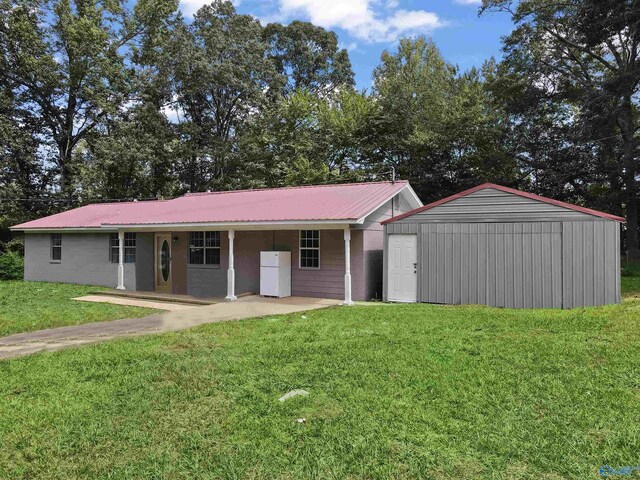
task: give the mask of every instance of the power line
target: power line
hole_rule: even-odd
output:
[[[72,203],[107,203],[130,202],[156,201],[160,199],[153,197],[139,199],[129,198],[121,198],[117,199],[111,198],[90,198],[68,199],[62,198],[58,199],[54,198],[22,198],[0,197],[0,201],[33,202]],[[359,173],[361,178],[335,178],[316,183],[269,187],[256,187],[261,189],[266,188],[280,188],[291,187],[316,186],[336,184],[341,184],[356,183],[364,178],[375,176],[390,175],[392,181],[397,181],[394,167],[384,166],[377,171],[368,172],[366,171],[353,170],[353,172]],[[220,192],[234,192],[234,190],[223,190]],[[163,200],[171,199],[176,197],[163,198]]]
[[[48,202],[59,203],[63,202],[70,203],[81,203],[85,202],[100,203],[117,203],[132,202],[155,201],[159,199],[155,198],[135,199],[128,198],[126,199],[104,199],[100,198],[96,199],[64,199],[42,198],[19,198],[5,197],[0,199],[0,201],[6,200],[7,201],[14,201],[23,202],[27,201],[36,202]]]

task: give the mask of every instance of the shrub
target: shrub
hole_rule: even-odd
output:
[[[24,240],[21,238],[13,238],[5,242],[0,242],[0,254],[8,252],[13,252],[18,254],[22,256],[24,255]]]
[[[15,252],[8,252],[0,255],[0,280],[16,280],[23,279],[24,273],[24,258]]]
[[[640,277],[640,263],[636,262],[626,262],[626,264],[623,263],[622,274],[622,276],[629,277]]]

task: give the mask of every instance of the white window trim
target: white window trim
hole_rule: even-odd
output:
[[[118,234],[117,232],[115,233],[111,233],[110,232],[108,241],[109,251],[109,259],[110,263],[114,263],[117,264],[119,260],[118,257],[119,257],[119,253],[115,255],[114,254],[114,249],[119,252],[119,243]],[[112,242],[114,235],[117,241],[116,245],[113,245]]]
[[[299,269],[304,270],[320,270],[321,262],[321,230],[309,229],[299,230],[298,249],[298,265]],[[302,250],[318,250],[318,267],[302,267]],[[318,231],[318,247],[301,247],[302,231]]]
[[[62,234],[60,233],[53,233],[51,234],[50,235],[50,263],[61,263],[62,261],[63,256],[62,245]],[[53,245],[53,241],[54,235],[59,235],[60,237],[60,244],[59,246],[55,246]],[[55,247],[60,249],[60,259],[54,259],[53,252]]]
[[[208,268],[217,269],[221,268],[222,258],[222,235],[220,231],[214,230],[209,231],[194,231],[188,232],[187,241],[188,242],[187,249],[187,264],[188,268]],[[206,250],[213,250],[217,249],[219,252],[219,264],[206,264]],[[206,247],[206,233],[218,233],[219,239],[219,247]],[[203,263],[191,263],[191,249],[203,249]],[[203,233],[203,247],[192,247],[191,242],[191,237],[193,233]]]
[[[125,232],[125,241],[123,253],[124,253],[123,263],[128,264],[135,264],[137,260],[137,235],[133,232]],[[118,233],[109,233],[109,255],[110,263],[119,264],[119,238]],[[126,246],[126,234],[134,234],[135,246]],[[134,254],[134,259],[131,263],[126,261],[127,254],[127,250],[132,250],[133,248]],[[112,240],[115,236],[117,243],[116,245],[112,245]],[[114,256],[114,249],[116,249],[118,253]]]

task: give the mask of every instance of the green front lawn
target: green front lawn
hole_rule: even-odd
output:
[[[640,301],[631,300],[617,306],[564,311],[507,310],[473,306],[457,307],[418,305],[339,307],[299,314],[209,325],[181,332],[125,340],[0,362],[0,478],[290,478],[407,478],[462,479],[472,478],[521,479],[599,478],[599,466],[640,466]],[[277,398],[295,388],[307,389],[311,394],[281,403]]]
[[[0,281],[0,337],[12,334],[49,328],[116,319],[140,317],[154,313],[155,310],[144,308],[115,305],[103,303],[94,303],[71,300],[72,298],[87,295],[91,292],[99,289],[98,287],[51,283],[14,281]]]

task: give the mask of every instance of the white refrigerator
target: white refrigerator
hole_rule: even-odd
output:
[[[262,251],[260,254],[260,296],[283,297],[291,296],[291,252],[283,251]]]

